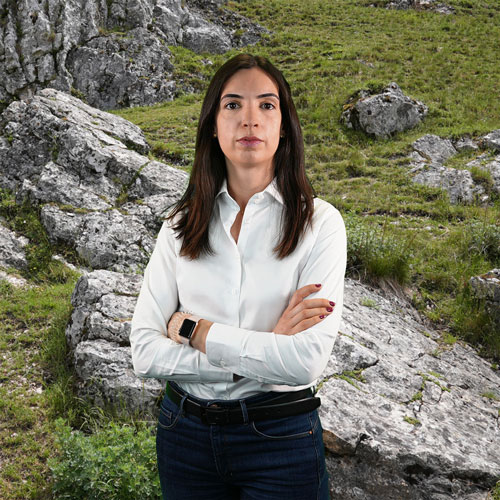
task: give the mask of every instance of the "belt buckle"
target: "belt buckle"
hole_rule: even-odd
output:
[[[222,408],[215,405],[211,405],[211,407],[206,407],[203,414],[202,419],[205,423],[209,425],[216,424],[229,424],[230,412],[229,408]]]

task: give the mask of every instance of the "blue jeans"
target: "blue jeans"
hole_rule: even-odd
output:
[[[321,424],[316,410],[296,416],[239,424],[217,425],[206,425],[196,416],[186,414],[166,396],[161,405],[157,431],[157,459],[163,498],[167,500],[329,500],[328,476],[326,472]],[[247,398],[243,406],[274,397],[276,392]],[[242,404],[237,402],[210,401],[193,398],[200,404]]]

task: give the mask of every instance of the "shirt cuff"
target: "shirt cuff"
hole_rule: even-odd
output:
[[[219,369],[210,362],[204,354],[199,353],[199,358],[200,360],[198,368],[199,368],[199,373],[200,381],[233,382],[233,375],[232,371]],[[220,366],[221,369],[225,367]]]
[[[251,332],[232,326],[217,323],[213,323],[207,336],[206,343],[206,354],[210,364],[216,366],[229,370],[235,373],[239,373],[240,355],[247,336]]]

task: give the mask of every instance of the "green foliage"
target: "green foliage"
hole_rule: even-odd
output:
[[[482,221],[474,221],[467,226],[467,231],[460,235],[459,248],[463,258],[479,257],[482,256],[493,263],[500,261],[500,224],[493,224]]]
[[[485,301],[477,299],[472,295],[470,287],[467,283],[458,294],[456,300],[456,306],[453,310],[451,319],[453,329],[466,340],[478,347],[482,355],[495,358],[500,360],[500,336],[498,332],[498,326],[495,321],[494,315],[487,309]]]
[[[499,480],[494,488],[491,493],[492,495],[492,500],[500,500],[500,480]]]
[[[0,498],[7,500],[49,499],[49,488],[47,458],[52,454],[54,446],[49,393],[65,371],[67,359],[64,331],[70,315],[71,306],[70,299],[75,283],[71,281],[64,284],[59,283],[20,288],[0,279],[0,373],[9,379],[8,384],[0,384],[0,446],[4,463],[0,469]],[[59,344],[59,354],[54,353],[53,343]],[[65,399],[70,398],[71,390],[65,392]]]
[[[377,303],[374,299],[363,297],[360,302],[360,304],[366,307],[373,308],[378,308]]]
[[[77,274],[60,262],[52,259],[52,255],[58,250],[71,260],[78,263],[79,259],[70,248],[57,248],[50,243],[47,233],[40,220],[40,207],[32,207],[27,198],[20,204],[16,203],[14,195],[7,190],[0,189],[0,216],[5,217],[7,225],[10,229],[29,238],[29,244],[24,248],[29,267],[22,272],[23,276],[37,283],[49,282],[54,283],[64,283],[75,278]]]
[[[491,173],[483,168],[476,166],[470,167],[471,176],[474,182],[482,186],[487,194],[491,196],[493,194],[494,196],[494,182]]]
[[[348,269],[351,273],[356,272],[364,279],[375,281],[382,278],[394,280],[402,284],[408,280],[409,274],[409,265],[412,255],[409,244],[401,239],[389,234],[385,225],[381,228],[377,225],[368,223],[350,212],[344,216],[347,234]]]
[[[405,421],[410,424],[416,426],[421,424],[421,422],[417,419],[413,417],[405,416],[404,417],[404,421]]]
[[[160,499],[161,495],[156,462],[155,437],[151,429],[145,427],[138,429],[131,426],[121,426],[111,422],[107,426],[91,435],[86,435],[80,431],[74,431],[61,420],[56,421],[57,436],[60,453],[58,458],[50,460],[50,465],[53,476],[53,493],[55,499],[88,500],[139,500]]]

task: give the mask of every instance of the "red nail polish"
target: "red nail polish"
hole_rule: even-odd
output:
[[[320,315],[320,319],[324,319],[325,317],[325,315]]]
[[[334,310],[330,307],[328,307],[325,309],[329,312],[332,312]]]
[[[335,302],[330,301],[329,303],[332,307],[335,306]]]
[[[320,286],[321,288],[321,284],[315,284],[315,286],[319,288]]]

